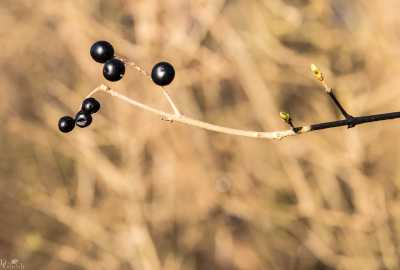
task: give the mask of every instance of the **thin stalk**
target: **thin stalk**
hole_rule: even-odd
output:
[[[352,118],[354,116],[352,116],[346,111],[338,100],[333,92],[334,91],[330,91],[329,93],[328,91],[328,94],[331,98],[334,103],[339,110],[346,119]]]

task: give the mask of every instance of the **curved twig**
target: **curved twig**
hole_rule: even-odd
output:
[[[290,136],[302,134],[307,132],[343,126],[353,126],[370,122],[400,118],[400,112],[396,112],[366,116],[354,117],[347,119],[329,122],[325,122],[321,123],[297,127],[287,130],[268,132],[253,131],[229,128],[201,121],[179,114],[173,114],[162,111],[137,101],[113,90],[109,87],[103,84],[93,90],[88,96],[88,97],[92,96],[98,92],[104,92],[121,100],[126,102],[131,105],[160,116],[165,120],[178,122],[187,125],[230,135],[264,139],[281,139]]]

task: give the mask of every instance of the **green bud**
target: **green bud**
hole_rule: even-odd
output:
[[[290,119],[290,114],[286,112],[280,112],[280,118],[286,122],[289,122],[291,118]]]

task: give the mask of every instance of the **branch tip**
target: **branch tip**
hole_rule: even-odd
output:
[[[279,114],[281,119],[285,121],[286,122],[288,122],[290,119],[290,114],[286,112],[280,112]]]
[[[322,72],[320,70],[315,64],[312,64],[311,63],[310,68],[315,78],[321,82],[325,81],[324,80],[324,76]]]
[[[279,114],[281,119],[286,123],[293,129],[294,129],[294,125],[293,124],[292,119],[289,113],[285,112],[280,112]]]

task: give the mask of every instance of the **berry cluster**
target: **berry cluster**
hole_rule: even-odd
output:
[[[90,52],[91,56],[96,62],[104,64],[103,71],[103,76],[108,80],[114,82],[120,80],[124,76],[125,72],[125,63],[119,59],[115,57],[115,52],[113,46],[109,42],[105,41],[97,41],[91,46]],[[170,63],[164,62],[160,62],[154,66],[151,73],[151,77],[154,83],[160,86],[165,86],[171,83],[175,76],[175,71],[173,67]]]
[[[108,80],[114,82],[121,80],[125,73],[125,63],[115,56],[115,51],[112,45],[106,41],[96,41],[91,47],[90,54],[94,61],[104,64],[103,69],[103,76]],[[81,109],[73,119],[71,116],[64,116],[59,119],[58,127],[61,132],[67,133],[73,130],[76,125],[82,128],[89,126],[92,121],[92,114],[96,113],[100,108],[100,104],[95,98],[88,98],[83,101]],[[162,87],[170,84],[174,80],[175,74],[174,66],[167,62],[159,62],[153,68],[151,74],[151,78],[154,83]]]
[[[88,126],[92,123],[92,114],[93,114],[99,111],[100,107],[100,103],[94,98],[91,97],[86,99],[82,102],[81,110],[76,114],[75,119],[70,116],[64,116],[59,119],[58,126],[59,130],[64,133],[68,133],[74,129],[75,125],[81,128],[84,128]]]

